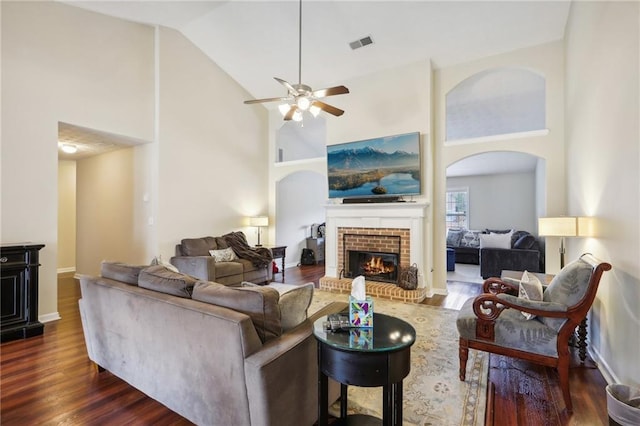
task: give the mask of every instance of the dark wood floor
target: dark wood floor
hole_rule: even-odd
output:
[[[146,425],[187,425],[191,423],[107,372],[99,374],[87,357],[77,304],[80,294],[78,282],[72,278],[61,278],[59,282],[58,307],[62,320],[46,324],[44,335],[24,340],[3,343],[0,348],[0,425],[121,425],[125,424]],[[605,382],[598,370],[594,368],[577,367],[571,370],[571,387],[575,412],[571,417],[566,414],[553,370],[513,361],[503,357],[491,356],[490,381],[495,389],[493,396],[493,425],[605,425],[607,421]],[[425,299],[424,304],[458,309],[466,299],[479,293],[481,287],[477,284],[450,282],[448,286],[448,295]],[[324,266],[289,267],[286,271],[286,283],[297,284],[313,281],[317,286],[319,278],[324,275]]]

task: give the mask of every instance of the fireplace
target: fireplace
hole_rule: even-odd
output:
[[[354,250],[348,250],[348,261],[345,273],[346,277],[351,278],[362,275],[368,280],[394,283],[398,283],[398,271],[399,255],[396,253],[390,253]]]

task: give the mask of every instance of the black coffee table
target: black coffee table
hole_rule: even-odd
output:
[[[318,426],[328,425],[328,376],[341,383],[340,410],[340,425],[367,425],[380,424],[380,419],[366,415],[357,415],[347,416],[347,385],[370,387],[383,386],[383,425],[402,426],[402,381],[410,372],[410,349],[416,338],[415,329],[405,321],[388,315],[374,313],[373,329],[358,328],[335,332],[327,331],[322,327],[327,317],[320,318],[314,322],[314,334],[318,342],[319,388],[318,386],[319,411]]]

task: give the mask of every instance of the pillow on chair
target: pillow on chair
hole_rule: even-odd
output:
[[[530,274],[525,270],[519,283],[519,292],[518,297],[521,299],[537,301],[541,301],[543,298],[543,289],[542,284],[539,279],[535,276]],[[528,320],[530,320],[536,317],[536,315],[527,312],[521,311],[522,315]]]

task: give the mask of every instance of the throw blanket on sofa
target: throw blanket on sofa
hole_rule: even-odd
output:
[[[269,249],[262,247],[254,248],[248,245],[245,235],[241,232],[233,232],[223,236],[228,245],[229,245],[239,258],[250,260],[255,267],[265,267],[269,265],[273,259]]]

